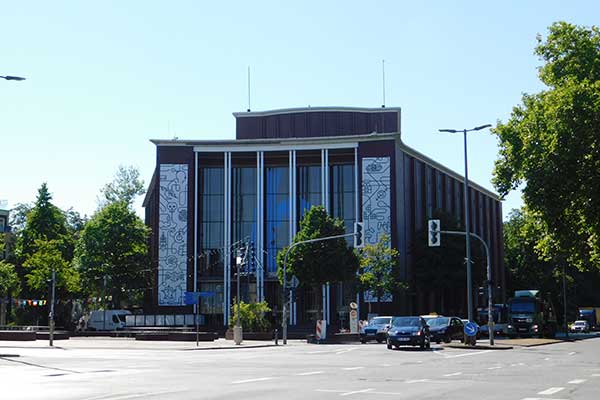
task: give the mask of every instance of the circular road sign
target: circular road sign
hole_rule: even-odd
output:
[[[351,309],[357,309],[358,307],[357,303],[355,302],[351,302],[349,305]]]
[[[470,336],[475,336],[479,330],[479,326],[476,323],[472,322],[468,322],[468,323],[464,325],[464,331],[465,335]]]

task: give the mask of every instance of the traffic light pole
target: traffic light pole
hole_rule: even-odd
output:
[[[489,344],[494,346],[494,333],[493,324],[494,326],[492,310],[493,302],[492,288],[493,290],[492,279],[491,264],[490,253],[489,248],[486,242],[481,237],[476,234],[468,232],[454,231],[445,231],[441,230],[440,233],[455,235],[466,236],[467,234],[471,237],[477,238],[483,245],[486,251],[487,267],[488,300],[488,326]],[[472,296],[471,292],[471,288],[468,288],[468,296]],[[472,299],[469,298],[468,304],[471,304]],[[470,271],[470,268],[467,270]],[[471,318],[468,319],[471,321]],[[467,243],[469,242],[467,239]]]
[[[354,232],[349,234],[337,235],[325,237],[306,240],[293,243],[288,247],[284,255],[283,272],[283,281],[282,316],[282,334],[283,344],[286,345],[287,343],[287,330],[288,326],[287,317],[287,304],[286,295],[288,287],[287,280],[287,259],[290,251],[295,247],[301,244],[313,243],[318,242],[348,237],[357,235]]]
[[[55,323],[55,298],[56,276],[56,272],[53,268],[52,275],[51,298],[50,310],[49,327],[49,346],[53,346],[54,335]]]

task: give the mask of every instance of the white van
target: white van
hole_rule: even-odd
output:
[[[131,312],[127,310],[99,310],[90,312],[90,316],[87,322],[87,330],[107,331],[120,330],[124,329],[126,325],[126,315],[131,315]]]

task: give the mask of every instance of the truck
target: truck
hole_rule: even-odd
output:
[[[506,304],[493,304],[492,309],[492,316],[494,325],[494,335],[502,335],[506,334],[507,319],[508,307]],[[477,313],[477,321],[480,326],[480,330],[483,335],[488,335],[488,308],[486,307],[484,308],[478,308]]]
[[[555,310],[549,297],[544,298],[539,290],[517,290],[512,298],[507,301],[508,309],[508,319],[506,327],[507,336],[511,338],[520,337],[529,337],[536,336],[541,337],[554,338],[558,327]]]
[[[104,331],[123,330],[126,326],[126,316],[131,314],[131,312],[127,310],[97,310],[91,312],[84,329],[95,331]]]
[[[587,321],[589,325],[591,330],[595,330],[600,329],[600,307],[578,307],[578,319]]]

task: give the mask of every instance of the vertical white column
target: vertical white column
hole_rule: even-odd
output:
[[[264,271],[263,264],[264,232],[264,152],[258,150],[257,155],[257,201],[256,224],[256,238],[255,242],[256,252],[256,261],[257,269],[255,272],[256,276],[257,296],[257,301],[262,301],[264,297]]]
[[[354,147],[354,178],[355,200],[355,222],[360,222],[359,217],[360,206],[359,205],[359,186],[358,181],[359,183],[358,174],[358,147]],[[357,290],[356,296],[357,312],[360,320],[360,294]]]
[[[328,149],[321,149],[321,183],[322,205],[328,213],[330,212],[329,205],[329,170],[328,153]],[[328,281],[323,287],[323,317],[326,321],[327,324],[330,324],[330,284]]]
[[[230,238],[231,220],[231,152],[225,152],[224,155],[224,223],[224,250],[223,252],[224,260],[224,322],[225,326],[228,326],[230,317],[231,285],[230,263],[231,259],[230,252],[231,242]]]
[[[289,153],[289,175],[290,179],[289,183],[290,201],[290,207],[289,211],[290,215],[290,245],[292,242],[294,237],[297,232],[297,170],[297,154],[296,150],[291,150]],[[293,325],[297,323],[296,302],[293,302],[292,292],[290,290],[290,324]]]
[[[198,198],[198,154],[196,151],[194,154],[195,159],[194,164],[194,175],[195,179],[194,186],[194,256],[193,263],[194,267],[193,282],[193,290],[194,292],[198,291],[197,283],[198,281],[198,270],[197,266],[198,260]],[[194,314],[196,314],[197,303],[194,303],[193,310]]]

